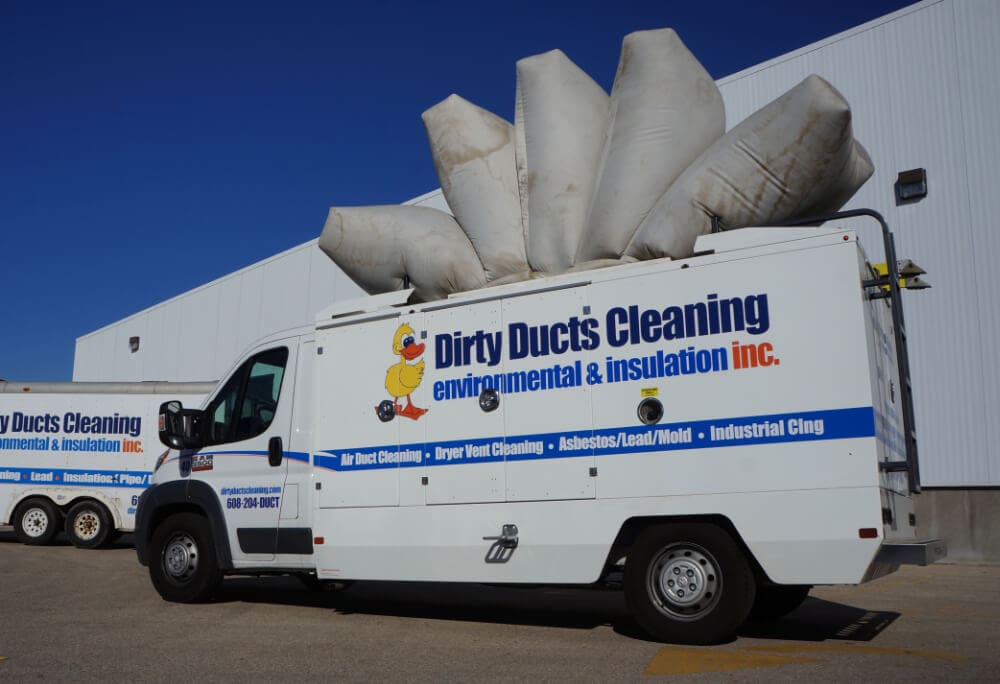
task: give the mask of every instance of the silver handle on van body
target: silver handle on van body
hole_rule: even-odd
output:
[[[504,524],[500,535],[483,537],[483,540],[493,542],[488,550],[484,559],[486,563],[506,563],[511,557],[519,542],[518,537],[519,532],[516,524]]]
[[[483,537],[483,540],[494,541],[498,541],[503,548],[513,549],[517,547],[518,543],[518,527],[514,524],[503,524],[500,536],[493,536]]]

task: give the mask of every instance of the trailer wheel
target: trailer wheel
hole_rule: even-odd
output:
[[[22,543],[32,545],[47,545],[52,542],[59,530],[60,524],[60,513],[54,504],[45,498],[33,498],[20,503],[16,510],[13,521],[16,538]]]
[[[152,558],[149,568],[152,583],[162,598],[168,601],[184,603],[194,603],[208,601],[221,583],[222,575],[215,554],[208,522],[204,517],[191,513],[179,513],[167,517],[154,531],[150,547]]]
[[[747,618],[754,600],[755,582],[747,559],[728,533],[716,526],[708,524],[665,524],[648,528],[642,532],[627,556],[624,582],[626,599],[631,613],[642,628],[657,640],[700,644],[717,643],[730,639]]]
[[[758,585],[753,606],[750,615],[752,619],[766,620],[780,618],[790,613],[800,606],[807,597],[812,585],[796,586],[766,585]]]
[[[108,542],[112,532],[112,518],[106,507],[95,501],[81,501],[70,508],[66,518],[65,531],[72,544],[77,547],[86,549],[99,548]]]

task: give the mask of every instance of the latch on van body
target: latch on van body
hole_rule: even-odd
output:
[[[488,550],[484,560],[488,563],[506,563],[510,558],[517,547],[519,542],[518,536],[519,532],[516,524],[503,524],[500,536],[493,536],[483,537],[483,540],[492,541],[493,543]]]

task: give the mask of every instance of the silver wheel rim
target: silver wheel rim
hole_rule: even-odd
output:
[[[691,621],[699,619],[712,611],[721,597],[722,579],[717,560],[705,549],[692,543],[675,543],[663,548],[650,564],[647,575],[647,590],[653,603],[660,612],[676,620]]]
[[[97,537],[101,530],[101,525],[99,516],[92,510],[84,510],[75,516],[73,520],[73,531],[77,538],[86,541],[90,541]]]
[[[197,545],[194,539],[187,532],[177,532],[170,539],[165,547],[163,557],[163,567],[169,577],[178,582],[182,582],[190,580],[197,570],[199,557]]]
[[[46,511],[39,507],[32,507],[26,511],[22,518],[22,525],[25,533],[32,538],[38,538],[44,535],[48,529],[50,522],[49,516]]]

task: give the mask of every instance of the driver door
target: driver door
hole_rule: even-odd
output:
[[[213,486],[226,513],[233,560],[257,563],[274,559],[278,537],[279,519],[288,465],[283,453],[289,442],[292,384],[284,382],[286,376],[294,378],[295,344],[291,343],[265,349],[248,358],[231,376],[206,409],[208,441],[205,447],[192,457],[191,475],[203,479]]]

